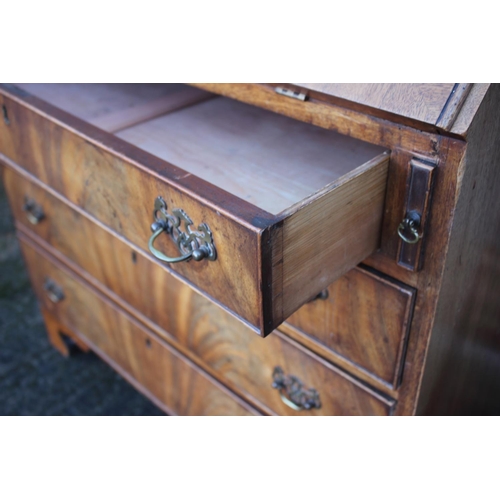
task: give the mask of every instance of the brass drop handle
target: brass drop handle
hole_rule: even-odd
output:
[[[170,233],[170,229],[167,223],[154,222],[151,226],[153,233],[148,242],[148,248],[153,255],[160,260],[170,263],[175,263],[189,260],[191,257],[198,262],[209,255],[205,248],[201,248],[189,251],[186,253],[178,257],[170,257],[154,248],[154,242],[158,236],[164,232]]]
[[[321,404],[319,394],[314,388],[305,389],[302,382],[296,377],[292,375],[285,375],[281,367],[276,366],[273,371],[273,380],[272,387],[278,390],[281,398],[284,403],[291,408],[297,411],[304,410],[302,409],[308,410],[316,408],[321,408]]]
[[[158,197],[155,201],[153,215],[155,220],[151,226],[153,233],[148,242],[148,247],[151,253],[157,258],[162,261],[170,263],[176,263],[192,259],[198,261],[205,259],[214,261],[216,258],[216,250],[213,243],[212,234],[208,226],[204,223],[200,224],[196,230],[191,229],[192,221],[182,209],[174,209],[170,215],[167,211],[167,206],[162,197]],[[160,251],[154,247],[155,240],[164,232],[170,235],[180,251],[181,255],[176,257],[170,257]],[[184,222],[184,231],[180,226]]]
[[[61,287],[55,283],[52,279],[46,277],[43,288],[46,292],[48,297],[53,303],[57,303],[63,300],[65,296]]]
[[[41,206],[36,203],[32,198],[25,197],[25,202],[22,208],[26,213],[27,218],[31,224],[36,225],[46,217]]]
[[[416,244],[422,237],[422,233],[419,232],[421,217],[419,213],[415,211],[410,211],[412,212],[407,213],[403,221],[399,224],[397,232],[400,238],[405,242],[409,244]]]

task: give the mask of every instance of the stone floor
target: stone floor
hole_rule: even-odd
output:
[[[49,344],[40,312],[30,285],[15,236],[12,221],[3,186],[0,179],[0,415],[160,415],[164,414],[133,388],[95,355],[79,353],[69,359],[64,358]]]

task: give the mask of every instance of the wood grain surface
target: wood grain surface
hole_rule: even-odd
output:
[[[121,138],[247,201],[272,214],[279,214],[382,153],[383,149],[364,142],[358,141],[251,106],[232,100],[220,97],[172,114],[168,114],[121,131],[117,135]]]
[[[82,84],[78,83],[61,84],[53,83],[21,83],[16,86],[31,94],[35,95],[61,109],[89,122],[98,122],[118,113],[129,112],[133,113],[144,106],[175,95],[186,90],[186,86],[179,84],[147,84],[99,83],[95,84],[89,83]]]
[[[395,83],[343,83],[339,84],[333,83],[296,83],[300,87],[368,106],[427,123],[436,124],[444,107],[454,87],[454,83],[423,83],[419,84]]]
[[[213,233],[217,254],[217,261],[183,262],[171,267],[178,273],[222,303],[258,329],[262,320],[261,313],[259,253],[259,237],[261,229],[239,219],[237,208],[229,215],[191,192],[180,189],[166,172],[167,164],[155,171],[137,167],[134,163],[105,150],[67,129],[12,101],[9,106],[15,119],[0,135],[0,151],[4,151],[41,181],[134,244],[148,251],[148,241],[151,235],[154,201],[159,196],[163,197],[169,209],[182,208],[192,219],[196,227],[203,222],[207,224]],[[178,256],[178,248],[167,234],[156,242],[157,248],[168,255]],[[208,194],[201,179],[195,184],[202,195]],[[262,214],[266,212],[254,211],[257,220],[269,222]],[[231,209],[231,204],[227,203],[225,207]]]
[[[258,414],[252,407],[231,393],[227,389],[141,325],[125,312],[120,310],[98,293],[82,283],[68,271],[65,271],[40,252],[35,250],[29,240],[21,237],[21,246],[30,275],[35,292],[44,309],[50,312],[64,328],[79,336],[92,350],[110,360],[133,380],[155,402],[159,402],[161,407],[169,413],[183,415],[245,415]],[[43,287],[44,280],[48,276],[64,289],[65,298],[55,305],[48,299]]]
[[[112,113],[107,114],[89,121],[94,125],[106,131],[114,133],[138,124],[192,105],[215,97],[215,95],[198,89],[188,88],[184,88],[176,92],[170,93],[157,99],[134,106],[130,108],[120,109]]]
[[[415,290],[393,280],[363,268],[356,268],[334,282],[328,289],[328,298],[324,300],[315,300],[304,306],[287,320],[287,324],[294,327],[383,380],[395,388],[398,383],[401,369],[403,365],[405,346],[412,318]]]
[[[461,178],[458,167],[465,151],[465,143],[448,138],[442,138],[443,155],[439,159],[433,190],[433,199],[425,239],[425,261],[421,272],[412,273],[416,276],[413,285],[418,290],[416,296],[414,314],[409,336],[402,381],[399,390],[400,398],[395,414],[415,414],[418,401],[422,374],[438,302],[453,221],[453,214],[458,195]]]
[[[492,85],[469,131],[465,155],[458,166],[459,191],[453,226],[451,231],[448,255],[422,384],[418,412],[423,414],[498,415],[500,411],[500,403],[498,396],[500,385],[500,279],[499,259],[500,253],[500,198],[498,194],[500,187],[500,118],[498,111],[500,104],[500,86]]]
[[[324,193],[316,193],[310,204],[307,197],[278,217],[124,141],[65,114],[17,89],[1,87],[0,104],[8,107],[10,123],[0,122],[0,151],[16,204],[25,195],[9,172],[14,171],[44,193],[49,207],[69,206],[71,211],[47,208],[48,220],[29,228],[20,207],[18,229],[40,248],[54,255],[94,289],[98,291],[212,377],[265,414],[285,414],[289,410],[269,385],[275,365],[319,391],[326,414],[429,414],[497,412],[498,372],[498,270],[496,264],[499,254],[496,197],[498,178],[495,168],[499,161],[498,86],[486,84],[455,86],[444,102],[443,86],[426,95],[424,87],[413,89],[421,101],[407,102],[405,94],[396,92],[392,103],[402,110],[391,110],[383,100],[392,93],[381,88],[370,96],[327,95],[324,88],[310,89],[305,102],[278,95],[270,84],[197,84],[200,88],[391,150],[390,155],[379,250],[365,259],[374,274],[363,285],[346,286],[354,270],[329,287],[342,296],[329,304],[317,302],[304,306],[280,332],[262,340],[212,301],[238,304],[254,319],[272,318],[288,308],[294,293],[312,298],[314,288],[301,271],[316,244],[285,257],[288,243],[297,237],[307,240],[308,220],[330,221],[320,208]],[[185,201],[197,220],[207,217],[225,236],[238,236],[251,245],[223,247],[243,258],[224,267],[219,291],[215,288],[211,301],[179,279],[207,294],[215,276],[195,284],[187,273],[175,273],[153,261],[142,242],[149,232],[132,219],[141,209],[137,200],[150,195],[167,183],[169,201]],[[406,182],[411,159],[436,164],[435,181],[423,246],[425,254],[422,270],[408,270],[397,265],[398,226],[405,214]],[[338,317],[337,336],[329,336],[336,308],[343,311]],[[72,244],[64,241],[66,234],[76,235],[74,227],[85,227]],[[285,240],[285,232],[296,223],[296,235]],[[283,294],[286,275],[291,276],[288,298]],[[317,263],[319,277],[333,272]],[[260,325],[261,330],[272,330],[273,321]],[[143,217],[149,221],[151,208],[143,208]],[[85,162],[88,146],[94,150]],[[53,228],[42,227],[50,218]],[[88,257],[77,246],[88,249]],[[131,179],[132,188],[122,179]]]
[[[143,251],[131,247],[111,233],[34,185],[30,184],[9,170],[7,177],[9,193],[25,192],[43,206],[46,217],[40,224],[30,227],[20,205],[14,208],[18,228],[40,247],[54,253],[77,273],[81,275],[150,328],[188,355],[193,356],[206,370],[268,413],[291,414],[296,413],[284,405],[276,391],[271,388],[273,368],[277,365],[295,374],[322,393],[323,406],[321,410],[313,410],[313,414],[341,414],[346,411],[355,414],[385,413],[390,411],[391,401],[305,350],[297,344],[276,333],[265,339],[256,336],[242,323],[175,278]],[[341,400],[349,393],[349,410],[345,410]],[[65,237],[76,226],[80,230],[70,238]]]
[[[315,145],[322,144],[336,160],[328,159],[335,179],[317,192],[310,192],[277,217],[244,200],[235,203],[235,197],[212,186],[212,192],[203,180],[164,162],[156,169],[150,170],[149,157],[140,157],[145,161],[138,165],[130,158],[137,149],[108,134],[100,136],[105,143],[129,149],[126,159],[90,141],[92,129],[78,122],[70,122],[78,127],[78,133],[14,100],[3,98],[8,105],[13,119],[0,140],[0,151],[6,151],[9,158],[28,170],[41,181],[134,244],[147,250],[154,199],[162,195],[170,209],[182,208],[197,226],[203,222],[208,225],[214,236],[217,257],[216,261],[186,262],[173,265],[172,269],[231,310],[265,336],[280,324],[284,319],[335,279],[365,258],[379,246],[388,157],[380,154],[384,149],[335,135],[324,136],[325,131],[318,129],[308,138],[319,138]],[[157,239],[157,249],[168,255],[178,255],[178,250],[169,236]],[[304,288],[300,265],[307,271],[327,270],[320,282],[312,278]],[[213,106],[214,99],[166,117],[187,113],[191,110]],[[223,130],[221,142],[230,148],[234,142]],[[270,128],[287,127],[291,120],[282,118]],[[172,131],[192,128],[177,121]],[[221,197],[218,205],[212,206],[210,193]],[[195,150],[196,134],[188,141],[191,150]],[[281,177],[286,180],[285,164],[281,163]],[[318,245],[318,237],[329,236],[323,245]],[[323,152],[314,156],[315,161],[326,157]],[[67,119],[54,109],[48,108],[56,116]],[[247,140],[245,148],[252,151],[251,142]],[[332,223],[335,230],[328,232],[327,225]],[[299,122],[299,130],[310,130]],[[315,227],[319,229],[310,237],[310,230]],[[188,182],[189,189],[178,184]],[[202,149],[207,158],[208,146]],[[203,117],[216,115],[203,112]],[[207,134],[201,134],[202,142]]]
[[[436,133],[465,138],[472,121],[490,85],[485,83],[465,84],[437,84],[437,93],[433,96],[432,91],[433,84],[422,84],[421,88],[433,104],[429,113],[423,101],[412,102],[400,92],[403,87],[399,84],[360,84],[360,88],[366,85],[366,91],[379,85],[383,91],[374,96],[368,93],[364,95],[357,88],[357,84],[303,84],[313,86],[344,85],[351,86],[353,100],[348,100],[348,91],[340,97],[292,84],[230,84],[197,83],[189,84],[217,94],[223,95],[330,129],[338,130],[348,135],[363,138],[361,134],[364,128],[365,140],[386,146],[399,145],[405,149],[412,149],[415,153],[422,152],[423,145],[431,139],[426,133]],[[283,86],[307,94],[307,99],[303,101],[277,94],[275,88]],[[384,95],[384,86],[388,97],[392,92],[400,94],[394,103]],[[446,100],[443,90],[449,86],[451,92]],[[422,118],[428,115],[429,122],[418,120],[418,115]],[[408,92],[417,95],[420,90],[416,89]],[[377,107],[377,101],[385,101],[382,106]],[[439,102],[443,107],[439,114]],[[412,84],[406,84],[410,90]],[[375,107],[369,106],[370,101]]]
[[[273,290],[284,297],[280,303],[275,301],[277,306],[273,312],[279,319],[273,323],[278,325],[304,304],[304,297],[310,300],[331,283],[379,248],[386,187],[389,155],[383,154],[364,167],[341,179],[336,186],[325,192],[311,203],[307,204],[284,220],[281,235],[283,269],[281,273],[273,274]],[[327,261],[339,263],[335,267],[326,265]]]

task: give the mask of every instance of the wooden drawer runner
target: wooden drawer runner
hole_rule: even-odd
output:
[[[18,222],[29,224],[20,204],[12,200],[13,193],[20,191],[41,205],[45,214],[43,221],[29,228],[30,234],[37,233],[39,245],[45,245],[44,240],[52,246],[46,246],[48,251],[56,251],[59,258],[70,258],[64,262],[83,275],[125,308],[134,308],[129,311],[159,334],[173,341],[187,354],[194,355],[206,370],[266,412],[291,415],[297,413],[283,403],[278,392],[271,387],[274,369],[278,366],[287,374],[291,374],[319,392],[322,406],[318,409],[301,412],[305,414],[339,415],[344,414],[378,415],[391,413],[393,402],[309,352],[296,343],[277,332],[264,340],[248,331],[248,327],[167,272],[166,268],[159,266],[147,253],[132,248],[125,242],[34,184],[29,183],[8,169],[6,175],[14,213],[23,234],[28,230]]]
[[[36,251],[27,240],[21,240],[21,247],[27,264],[34,289],[43,309],[55,316],[60,324],[76,334],[97,353],[101,355],[121,372],[131,377],[134,384],[159,404],[167,413],[185,415],[247,415],[258,414],[255,410],[201,370],[173,349],[166,343],[150,333],[126,313],[113,306],[111,302],[85,285],[68,271],[64,271],[52,261]],[[44,287],[47,277],[63,290],[64,297],[59,303],[52,303]]]
[[[416,291],[410,287],[374,271],[358,267],[340,278],[327,289],[327,297],[322,300],[315,300],[305,305],[288,319],[286,324],[309,336],[322,345],[334,351],[395,388],[398,384],[403,364],[407,338],[411,321]],[[284,331],[289,330],[283,325]]]
[[[162,210],[153,210],[158,197],[162,198],[170,215],[174,209],[182,209],[193,222],[190,230],[200,231],[199,224],[206,224],[212,235],[215,260],[188,261],[162,265],[170,268],[246,322],[265,337],[301,306],[379,247],[389,156],[385,149],[221,97],[213,98],[155,118],[131,124],[127,112],[121,128],[116,122],[120,110],[114,109],[113,120],[89,119],[86,109],[100,97],[91,95],[99,86],[87,86],[82,92],[90,92],[80,113],[75,101],[67,98],[68,86],[61,85],[56,92],[39,94],[85,119],[77,118],[15,87],[0,86],[0,104],[4,109],[5,119],[0,121],[0,154],[5,162],[19,165],[129,241],[146,251],[150,243],[165,255],[178,256],[180,250],[165,231],[151,242],[153,213],[161,220],[155,229],[171,228],[181,221],[180,211],[167,225]],[[29,86],[32,93],[41,87]],[[186,236],[190,232],[181,224]]]

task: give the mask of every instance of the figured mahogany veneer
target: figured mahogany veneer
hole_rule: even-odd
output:
[[[413,313],[415,290],[387,277],[362,268],[356,268],[340,278],[327,289],[328,297],[323,300],[316,300],[305,305],[290,317],[282,328],[288,332],[295,329],[306,334],[319,343],[343,356],[395,388],[398,384],[403,363],[408,333]]]
[[[52,260],[48,254],[34,250],[32,241],[20,233],[21,245],[35,291],[44,309],[56,317],[61,325],[76,333],[98,353],[111,358],[122,371],[132,376],[137,383],[165,405],[166,411],[184,414],[244,414],[249,410],[240,401],[240,408],[217,385],[174,350],[138,325],[132,318],[116,309],[99,294]],[[273,369],[277,365],[305,381],[320,393],[321,407],[307,413],[314,415],[385,415],[391,412],[393,402],[311,355],[305,353],[293,343],[275,334],[265,344],[257,336],[230,329],[235,321],[226,314],[219,318],[215,310],[207,310],[190,289],[177,282],[181,287],[174,296],[165,299],[180,297],[192,304],[193,310],[185,311],[190,315],[177,321],[189,321],[188,337],[191,351],[201,350],[219,372],[255,394],[260,402],[269,405],[272,413],[296,415],[295,411],[283,404],[276,390],[271,387]],[[64,299],[55,305],[49,300],[43,286],[47,276],[64,290]],[[190,318],[191,313],[196,318],[206,316],[201,327]],[[236,359],[230,368],[232,355]],[[220,335],[210,334],[215,331]]]
[[[70,116],[17,88],[3,87],[1,101],[11,119],[2,129],[0,148],[5,157],[33,174],[56,191],[141,248],[148,249],[154,200],[161,195],[170,209],[182,208],[197,225],[203,222],[210,227],[217,252],[216,261],[184,262],[173,265],[173,270],[232,311],[265,336],[301,306],[333,281],[376,250],[379,245],[389,156],[385,149],[220,98],[200,102],[161,117],[148,120],[118,132],[127,142]],[[165,236],[157,242],[159,250],[172,256],[179,252],[169,237]],[[143,150],[154,152],[155,158]]]
[[[498,283],[500,190],[500,85],[480,84],[325,84],[59,85],[0,85],[0,162],[19,237],[53,345],[66,354],[64,337],[95,351],[166,411],[182,414],[373,415],[450,414],[498,414],[500,296]],[[164,265],[147,250],[155,197],[163,196],[169,209],[183,208],[197,225],[204,221],[213,230],[217,260]],[[402,259],[398,227],[414,211],[423,210],[416,248],[404,248],[411,259]],[[407,182],[415,164],[432,171],[432,183]],[[174,255],[176,246],[165,236],[157,240],[159,250]]]
[[[103,296],[85,286],[74,276],[55,265],[49,258],[34,250],[28,240],[21,238],[21,246],[34,288],[43,310],[57,320],[61,332],[69,331],[92,349],[169,414],[196,415],[242,415],[259,414],[256,410],[231,393],[215,380],[203,372],[178,352],[149,332],[130,316],[117,308]],[[43,285],[48,276],[64,290],[64,299],[55,304],[49,299]]]
[[[322,407],[311,414],[361,414],[387,412],[394,405],[392,401],[302,349],[295,343],[276,333],[265,341],[250,332],[246,326],[171,275],[151,257],[139,249],[130,246],[76,208],[71,209],[63,200],[49,194],[46,187],[8,169],[5,174],[5,182],[21,236],[37,246],[55,254],[78,274],[85,277],[159,335],[172,342],[205,369],[237,392],[241,393],[269,413],[294,415],[294,411],[283,405],[276,391],[271,388],[273,370],[277,365],[306,381],[320,392]],[[45,213],[43,221],[35,225],[30,224],[23,209],[23,201],[25,197],[35,200]],[[351,399],[345,411],[346,398]],[[144,290],[155,291],[145,295]],[[67,239],[68,231],[74,235]]]

